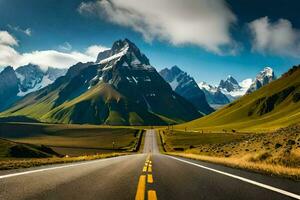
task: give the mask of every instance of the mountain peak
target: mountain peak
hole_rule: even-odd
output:
[[[183,72],[177,65],[173,65],[175,66],[171,67],[171,69],[169,70],[173,71],[171,72],[177,75]]]
[[[14,71],[13,67],[9,66],[5,67],[1,72],[1,74],[5,74],[9,73],[14,72]]]
[[[150,65],[149,59],[143,54],[141,52],[139,48],[132,42],[128,39],[123,39],[125,40],[118,40],[114,42],[111,49],[99,53],[97,59],[96,63],[103,64],[108,63],[112,61],[116,61],[121,59],[122,57],[126,57],[126,61],[127,65],[135,66]]]
[[[208,104],[206,100],[204,92],[201,90],[193,78],[185,72],[181,70],[178,66],[175,65],[169,69],[167,68],[164,69],[159,72],[160,74],[164,79],[164,80],[168,82],[171,87],[176,93],[190,101],[198,110],[199,111],[203,113],[208,114],[214,111]]]
[[[241,87],[237,81],[230,75],[229,75],[225,81],[223,80],[221,80],[219,85],[218,88],[221,89],[228,91],[226,92],[231,92],[235,90],[240,89]]]
[[[234,78],[232,77],[234,76],[228,75],[227,79],[225,80],[228,81],[234,84],[238,85],[238,83],[236,79]]]
[[[254,81],[248,90],[247,93],[251,93],[265,85],[276,79],[276,77],[273,69],[272,68],[267,66],[263,70],[258,73]]]
[[[259,73],[266,76],[274,76],[274,70],[270,67],[266,67]]]

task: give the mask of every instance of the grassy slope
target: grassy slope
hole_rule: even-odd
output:
[[[55,125],[45,124],[4,123],[0,123],[0,137],[12,140],[18,142],[39,145],[43,144],[52,148],[58,153],[72,155],[82,155],[106,152],[125,151],[129,150],[134,147],[139,138],[139,136],[136,129],[126,128],[115,128],[81,125],[67,125],[59,124]],[[113,147],[113,142],[115,143]]]
[[[11,158],[43,158],[55,156],[59,156],[49,148],[43,146],[37,145],[26,144],[18,143],[8,140],[0,138],[0,159]]]
[[[59,97],[58,93],[59,89],[42,96],[44,90],[41,90],[40,94],[30,95],[23,99],[14,107],[0,114],[1,117],[14,116],[24,116],[38,120],[42,122],[55,123],[72,123],[83,124],[87,123],[100,124],[109,124],[113,125],[117,124],[130,125],[141,125],[149,123],[158,124],[165,124],[170,121],[175,122],[165,117],[160,116],[155,113],[148,112],[131,102],[117,91],[109,84],[99,84],[81,95],[54,108],[55,100]],[[41,99],[37,101],[35,97],[42,95]]]
[[[220,131],[224,129],[229,130],[236,129],[240,131],[269,131],[284,127],[294,123],[300,122],[300,103],[293,100],[297,94],[299,96],[300,88],[300,69],[298,69],[291,74],[285,75],[279,79],[267,85],[251,94],[245,96],[212,114],[190,122],[176,126],[177,129],[183,129],[187,127],[189,129],[199,129],[213,131]],[[264,98],[269,98],[273,95],[278,100],[275,104],[275,108],[270,112],[264,114],[260,114],[268,105]],[[284,99],[282,99],[282,91],[291,87],[294,87],[294,91]],[[253,113],[249,117],[249,112]],[[258,99],[262,99],[261,103]]]

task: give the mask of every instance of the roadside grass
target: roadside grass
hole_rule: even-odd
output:
[[[125,155],[129,155],[130,153],[126,152],[128,153],[113,153],[99,154],[82,156],[70,157],[65,157],[61,158],[57,157],[45,158],[40,158],[20,159],[8,159],[0,160],[0,170],[5,170],[21,168],[25,168],[34,167],[52,164],[60,164],[76,162],[83,161],[88,161],[113,157],[121,156]]]
[[[144,146],[145,142],[145,137],[146,133],[145,135],[145,130],[142,130],[142,134],[141,132],[142,135],[140,137],[140,141],[139,148],[137,148],[137,152],[139,153],[143,153]]]
[[[231,167],[253,171],[270,175],[274,175],[291,179],[298,181],[300,181],[300,170],[297,166],[297,168],[289,167],[278,165],[273,165],[266,163],[256,163],[248,161],[248,157],[238,158],[229,158],[221,157],[207,156],[194,154],[186,153],[171,152],[166,154],[169,154],[167,155],[178,156],[197,160],[210,162],[213,163],[220,164]]]
[[[166,154],[174,155],[211,162],[233,167],[289,178],[300,181],[300,125],[293,125],[274,132],[266,133],[201,133],[160,130],[161,138],[161,143],[166,151]]]
[[[155,133],[157,133],[157,143],[159,150],[160,153],[165,153],[166,151],[165,147],[166,143],[165,143],[163,131],[159,130]]]

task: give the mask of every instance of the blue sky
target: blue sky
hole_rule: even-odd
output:
[[[95,1],[69,0],[28,0],[24,1],[16,0],[0,0],[0,31],[6,31],[16,40],[17,44],[10,44],[1,50],[1,37],[0,41],[0,56],[7,48],[16,55],[7,60],[7,65],[20,65],[31,60],[44,60],[51,63],[53,60],[42,57],[60,53],[59,61],[64,61],[68,58],[75,60],[86,60],[92,56],[85,57],[87,48],[93,45],[100,45],[104,47],[110,47],[115,40],[125,38],[132,40],[146,55],[150,60],[152,65],[159,70],[165,67],[176,65],[189,73],[198,81],[204,81],[215,84],[230,74],[240,81],[246,78],[253,78],[264,66],[270,66],[274,68],[276,74],[280,74],[286,71],[292,66],[300,63],[300,53],[296,52],[300,49],[300,20],[298,12],[300,8],[300,2],[296,0],[285,1],[281,0],[248,1],[232,0],[225,1],[221,0],[212,0],[212,6],[204,0],[188,0],[184,1],[175,0],[171,10],[168,4],[171,0],[153,1],[151,7],[147,8],[147,3],[141,4],[137,7],[131,4],[136,0],[127,0],[129,5],[119,0],[106,0],[98,2],[109,2],[112,7],[121,9],[112,9],[114,13],[102,4]],[[207,16],[197,11],[197,6],[207,8],[210,12]],[[156,19],[152,12],[147,11],[158,8],[157,14],[160,19]],[[183,14],[176,20],[167,21],[173,16],[172,9],[177,16]],[[23,60],[19,62],[11,61],[11,58]],[[123,13],[124,9],[134,16]],[[162,5],[154,5],[158,2],[163,2]],[[6,65],[2,58],[2,66]],[[182,21],[180,17],[187,17]],[[72,56],[65,58],[68,54]]]

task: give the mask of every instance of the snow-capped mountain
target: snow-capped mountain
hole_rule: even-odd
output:
[[[136,45],[127,39],[117,41],[113,44],[111,49],[100,53],[95,63],[79,63],[69,68],[65,76],[59,78],[53,83],[42,89],[32,93],[26,96],[16,103],[9,111],[8,115],[21,115],[26,111],[26,115],[40,121],[62,123],[106,124],[115,125],[155,125],[175,123],[189,121],[203,116],[197,110],[195,106],[172,90],[170,86],[151,65],[148,59],[139,49]],[[45,105],[42,110],[38,109],[40,104]],[[28,106],[24,111],[24,105]],[[26,110],[30,110],[28,114]]]
[[[207,101],[204,93],[198,86],[195,80],[185,72],[182,71],[179,67],[175,66],[169,69],[167,68],[164,69],[159,72],[162,77],[167,81],[175,92],[188,100],[201,112],[207,114],[208,114],[214,111],[209,105]]]
[[[49,67],[45,72],[39,66],[31,64],[19,67],[15,70],[11,67],[7,67],[2,70],[0,74],[0,99],[6,101],[2,104],[1,102],[0,111],[13,103],[21,97],[25,96],[27,94],[38,90],[54,82],[58,77],[62,76],[66,73],[66,69],[61,69],[53,68]]]
[[[38,90],[52,83],[59,77],[65,75],[65,74],[67,70],[65,69],[61,69],[49,67],[46,71],[42,70],[42,68],[37,65],[29,64],[28,65],[22,66],[16,69],[15,71],[19,81],[19,91],[18,96],[23,96],[27,94]]]
[[[225,81],[223,80],[221,80],[219,85],[218,88],[222,90],[224,90],[228,92],[236,91],[237,90],[241,89],[241,87],[236,80],[237,79],[234,79],[230,74]]]
[[[222,81],[221,81],[219,86],[218,87],[222,92],[222,93],[226,95],[229,100],[232,101],[246,94],[247,91],[252,83],[252,79],[246,79],[242,81],[239,84],[231,75],[230,77],[231,81],[230,82],[226,80],[227,88],[222,87]]]
[[[216,107],[214,104],[217,104],[217,106],[226,104],[239,98],[248,93],[250,93],[258,89],[276,79],[276,77],[272,68],[268,67],[266,67],[260,72],[259,72],[254,80],[250,78],[244,80],[240,82],[239,82],[234,78],[232,76],[228,76],[226,80],[221,80],[219,85],[217,86],[213,86],[208,84],[204,82],[201,82],[198,84],[200,88],[204,91],[208,102],[211,106]],[[227,98],[227,101],[225,97],[224,99],[224,94]]]
[[[276,80],[276,77],[273,69],[269,67],[265,67],[256,77],[252,84],[250,86],[248,90],[247,89],[247,93],[251,93],[274,80]]]
[[[207,82],[201,82],[198,84],[200,89],[204,92],[208,103],[213,107],[216,108],[226,104],[230,103],[230,101],[226,95],[222,93],[222,92],[219,88],[206,83]]]
[[[29,65],[22,66],[16,69],[15,71],[19,81],[19,91],[18,96],[23,96],[27,94],[38,90],[52,83],[59,77],[65,75],[67,69],[61,69],[49,67],[46,71],[42,70],[38,65],[28,64]]]

